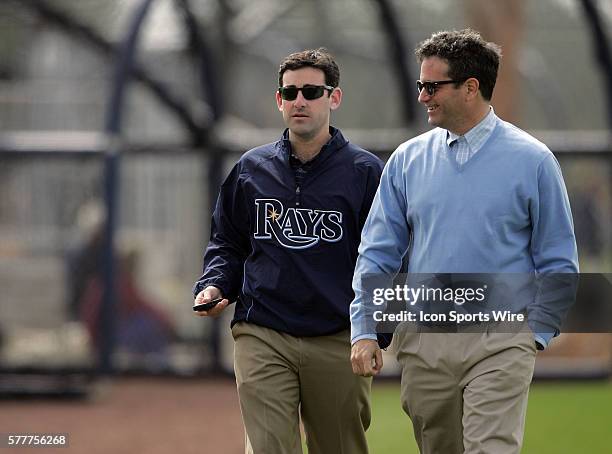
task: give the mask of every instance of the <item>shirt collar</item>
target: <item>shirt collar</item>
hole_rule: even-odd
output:
[[[465,138],[469,146],[474,152],[478,150],[490,136],[495,126],[497,117],[492,106],[488,106],[490,107],[489,113],[475,126],[462,136],[453,133],[447,130],[447,144],[450,146],[453,142],[461,137]]]

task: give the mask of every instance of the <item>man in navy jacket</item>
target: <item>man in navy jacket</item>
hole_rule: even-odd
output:
[[[378,184],[383,165],[377,157],[347,141],[338,129],[330,127],[330,112],[340,106],[339,70],[331,55],[323,48],[291,54],[281,62],[276,102],[287,127],[279,141],[252,149],[243,155],[223,183],[212,219],[211,237],[204,256],[203,274],[194,286],[195,305],[223,298],[213,309],[198,313],[203,316],[216,316],[235,300],[236,307],[231,325],[235,344],[234,364],[246,437],[246,452],[273,454],[301,453],[299,421],[301,414],[309,453],[367,453],[365,432],[370,422],[369,394],[371,379],[353,375],[350,362],[349,305],[353,297],[351,284],[361,232]]]

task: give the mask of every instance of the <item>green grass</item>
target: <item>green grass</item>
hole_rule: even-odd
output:
[[[556,384],[536,384],[531,387],[524,446],[523,453],[533,453],[543,454],[552,453],[564,454],[575,453],[603,454],[612,452],[612,383]]]
[[[599,454],[612,453],[612,383],[606,382],[589,383],[537,383],[531,386],[523,450],[522,454],[574,454],[578,453]],[[418,453],[410,421],[401,408],[399,398],[399,384],[382,382],[373,384],[372,403],[372,424],[367,434],[371,454],[407,454]]]
[[[401,408],[400,399],[400,388],[399,383],[391,383],[387,382],[379,383],[375,380],[372,386],[371,402],[372,408],[372,421],[367,436],[370,454],[388,453],[393,454],[399,453],[406,454],[418,453],[418,449],[414,439],[411,421]]]

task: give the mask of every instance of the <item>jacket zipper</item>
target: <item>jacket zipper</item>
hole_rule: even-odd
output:
[[[295,205],[300,207],[301,203],[301,188],[303,185],[306,174],[305,170],[301,168],[297,168],[295,172]]]

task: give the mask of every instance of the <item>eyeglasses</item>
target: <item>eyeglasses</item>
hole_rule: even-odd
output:
[[[281,96],[283,100],[291,101],[296,99],[299,91],[301,91],[303,96],[306,100],[314,100],[319,98],[323,96],[326,89],[330,92],[335,88],[327,85],[306,85],[300,88],[293,86],[279,87],[278,91]]]
[[[417,89],[419,95],[424,88],[429,96],[433,96],[439,86],[452,83],[461,83],[466,80],[458,79],[460,80],[453,80],[433,81],[429,81],[423,82],[419,80],[416,81]]]

